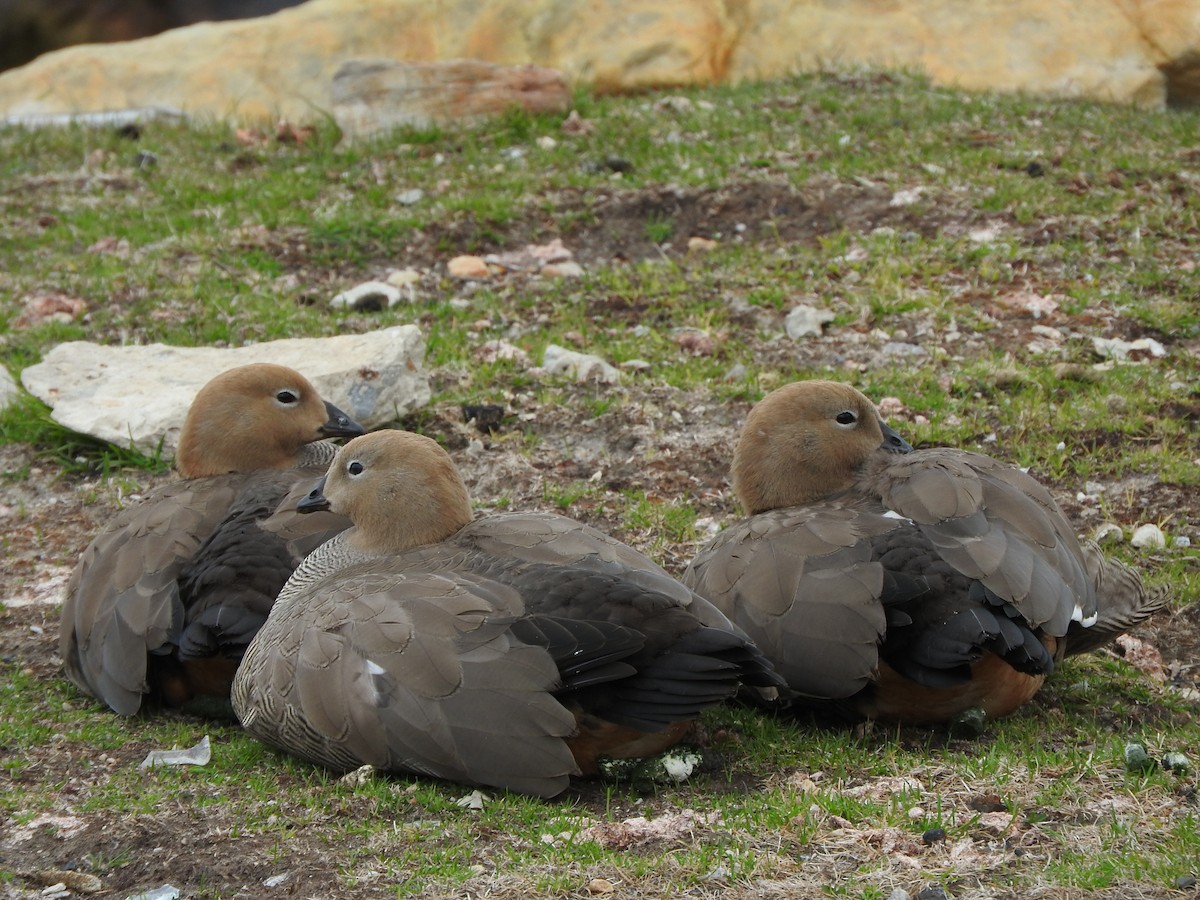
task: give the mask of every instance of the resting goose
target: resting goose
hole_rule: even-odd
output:
[[[500,513],[473,519],[467,491],[449,455],[432,439],[406,432],[384,431],[357,438],[340,449],[325,478],[299,508],[339,512],[355,523],[307,558],[289,581],[248,651],[235,680],[232,703],[244,727],[261,740],[311,762],[339,771],[365,765],[549,797],[565,790],[572,775],[595,775],[600,759],[654,756],[679,741],[702,710],[733,696],[742,683],[767,687],[781,684],[754,645],[716,610],[631,548],[571,519],[545,513]]]
[[[296,371],[279,365],[257,364],[230,369],[209,381],[196,395],[183,424],[175,464],[181,480],[162,487],[115,517],[84,551],[67,586],[61,619],[60,651],[69,680],[122,715],[136,714],[147,696],[163,704],[182,705],[201,695],[227,700],[233,672],[283,584],[306,553],[349,523],[332,515],[291,535],[285,533],[299,517],[292,506],[267,522],[297,483],[307,488],[327,467],[335,448],[322,438],[360,435],[364,430],[336,407],[322,400],[311,384]]]
[[[808,380],[783,386],[766,397],[750,412],[735,450],[732,472],[734,490],[749,516],[716,536],[691,562],[682,581],[721,609],[756,641],[803,703],[832,708],[854,716],[914,723],[940,723],[978,706],[991,717],[1008,714],[1032,697],[1063,655],[1093,649],[1149,616],[1166,602],[1165,590],[1147,591],[1136,572],[1118,561],[1106,559],[1093,542],[1081,543],[1047,490],[1016,467],[976,453],[944,448],[915,450],[882,421],[872,401],[846,384]]]

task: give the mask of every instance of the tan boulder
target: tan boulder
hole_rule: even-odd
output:
[[[1200,0],[973,0],[695,0],[440,0],[312,0],[300,6],[258,19],[193,25],[130,43],[68,47],[0,76],[0,115],[43,115],[138,107],[166,107],[204,116],[311,121],[331,112],[333,74],[351,58],[427,61],[469,58],[507,65],[529,64],[558,69],[573,83],[585,83],[602,92],[775,77],[824,68],[901,66],[926,71],[935,82],[971,89],[1017,90],[1160,105],[1166,101],[1195,102],[1200,81]]]
[[[503,113],[513,106],[532,113],[558,112],[565,115],[570,108],[571,92],[561,72],[535,66],[502,66],[477,60],[455,60],[413,63],[390,60],[352,60],[343,64],[334,76],[332,93],[333,115],[343,133],[348,137],[370,134],[403,125],[425,127],[437,122],[470,120]]]

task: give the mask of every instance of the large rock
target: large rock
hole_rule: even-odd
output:
[[[334,118],[344,134],[350,137],[370,134],[404,125],[424,128],[434,123],[465,121],[502,113],[513,107],[532,113],[556,112],[566,114],[572,98],[566,80],[559,71],[533,66],[502,66],[477,60],[456,60],[426,63],[412,63],[389,60],[351,60],[342,65],[334,76],[332,97]]]
[[[431,391],[423,368],[424,342],[417,326],[403,325],[364,334],[312,339],[287,339],[231,349],[174,347],[161,344],[112,347],[82,341],[56,345],[41,362],[22,371],[20,379],[28,391],[52,407],[52,418],[68,428],[124,447],[131,444],[143,453],[152,453],[162,440],[165,455],[173,454],[186,410],[200,387],[219,372],[251,362],[268,362],[291,366],[306,376],[324,397],[369,429],[393,421],[429,402]]]
[[[314,0],[259,19],[190,26],[126,44],[72,47],[0,76],[0,115],[58,114],[132,107],[160,107],[216,117],[318,119],[332,110],[332,77],[344,61],[361,58],[424,61],[471,58],[507,65],[531,64],[553,68],[602,92],[774,77],[832,66],[908,67],[925,70],[936,82],[976,89],[1018,90],[1161,105],[1169,98],[1180,103],[1200,103],[1200,0],[987,0],[735,0],[609,0],[603,3],[561,0]]]

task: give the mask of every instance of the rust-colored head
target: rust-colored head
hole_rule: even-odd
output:
[[[772,509],[812,503],[849,488],[865,462],[879,452],[909,452],[912,448],[882,421],[874,404],[855,388],[839,383],[815,380],[789,384],[769,394],[752,409],[743,428],[732,462],[733,487],[742,505],[750,515]]]
[[[347,539],[360,550],[375,554],[395,553],[447,539],[473,519],[468,492],[450,456],[431,438],[405,431],[385,430],[358,437],[341,447],[321,484],[300,505],[300,510],[329,509],[350,518],[355,525]]]
[[[338,436],[350,437],[364,433],[361,427],[340,410],[323,400],[306,378],[290,368],[272,364],[252,364],[228,370],[211,379],[196,395],[183,425],[175,466],[184,477],[193,478],[239,472],[289,468],[296,465],[304,445],[323,438]]]

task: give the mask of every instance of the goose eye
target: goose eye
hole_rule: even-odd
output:
[[[365,469],[361,462],[356,460],[350,462],[347,466],[347,472],[352,476],[357,476],[363,473]]]
[[[291,405],[298,402],[298,395],[292,390],[285,389],[277,392],[275,399],[280,403],[284,405]]]
[[[857,417],[852,411],[843,411],[837,414],[836,419],[837,423],[844,426],[854,425],[857,421]]]

